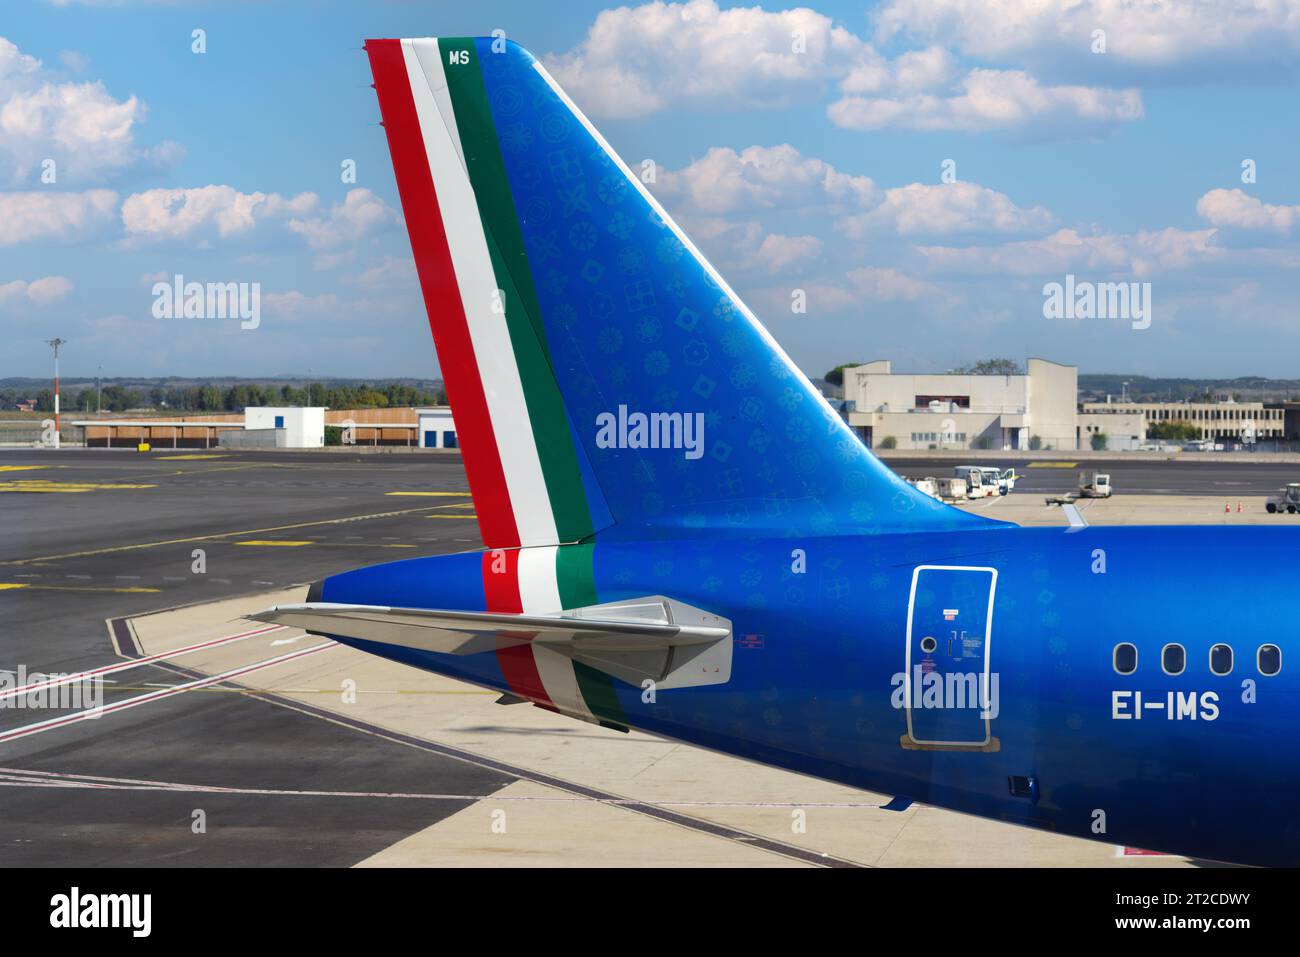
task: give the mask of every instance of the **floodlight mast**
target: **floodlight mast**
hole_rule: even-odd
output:
[[[54,362],[54,423],[53,448],[60,449],[60,434],[59,427],[60,405],[59,374],[59,347],[67,343],[67,341],[57,337],[45,341],[53,348]]]

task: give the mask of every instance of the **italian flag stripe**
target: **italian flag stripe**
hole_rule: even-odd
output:
[[[587,543],[567,546],[556,550],[556,576],[560,600],[563,608],[568,609],[590,606],[598,603],[594,580],[594,544]]]
[[[482,566],[488,610],[530,614],[549,614],[599,603],[594,582],[594,545],[586,544],[485,552]],[[615,679],[596,668],[577,661],[565,651],[533,641],[528,644],[498,649],[498,663],[512,693],[562,713],[603,724],[626,727],[627,717],[618,700]]]
[[[457,123],[446,94],[448,84],[435,40],[402,40],[401,48],[428,166],[438,190],[438,208],[447,240],[461,309],[465,315],[471,347],[468,359],[475,365],[490,417],[496,453],[500,460],[516,531],[512,545],[554,544],[557,540],[553,513],[547,495],[524,395],[524,389],[508,331],[500,313],[500,290],[472,185],[462,159]],[[438,323],[445,301],[429,304],[433,323]],[[501,543],[484,537],[490,548]],[[450,123],[443,111],[453,115]]]
[[[627,726],[627,718],[618,700],[614,687],[614,680],[610,675],[575,660],[573,666],[579,687],[587,706],[593,714],[604,722],[621,726]]]
[[[514,547],[520,541],[496,438],[474,352],[434,180],[401,40],[369,41],[367,47],[419,280],[438,354],[445,386],[457,418],[460,442],[483,540],[492,547]]]
[[[519,614],[523,612],[518,574],[520,551],[499,549],[483,553],[482,572],[487,611]],[[549,707],[554,707],[534,660],[532,643],[497,647],[498,664],[511,693]],[[527,634],[520,634],[520,638],[529,638]]]
[[[592,520],[582,483],[575,444],[551,363],[537,296],[481,70],[475,41],[468,39],[440,40],[438,45],[447,80],[462,155],[473,189],[497,288],[501,293],[497,308],[503,309],[539,462],[559,542],[576,542],[593,534]]]
[[[577,544],[558,549],[556,556],[556,576],[563,607],[567,609],[593,605],[599,602],[594,580],[594,544]],[[587,707],[596,717],[613,724],[626,725],[626,716],[618,701],[612,676],[575,660],[573,666],[578,685]]]

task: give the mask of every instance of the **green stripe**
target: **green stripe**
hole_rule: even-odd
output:
[[[594,544],[565,545],[556,550],[556,577],[562,607],[567,610],[594,605],[599,602],[594,580]],[[575,660],[574,668],[580,691],[589,710],[598,718],[622,727],[627,726],[627,718],[617,698],[613,678],[605,673]]]
[[[587,706],[594,716],[606,722],[621,726],[627,726],[628,722],[616,694],[611,676],[575,660],[573,664],[580,691]]]
[[[574,542],[590,536],[594,530],[570,426],[552,366],[531,271],[473,39],[439,39],[439,45],[462,148],[485,233],[496,280],[505,297],[505,318],[528,409],[531,426],[560,542]],[[448,56],[455,50],[459,63],[452,63]]]
[[[556,549],[556,579],[563,609],[569,610],[597,604],[598,600],[594,580],[594,544],[587,543],[563,546]]]

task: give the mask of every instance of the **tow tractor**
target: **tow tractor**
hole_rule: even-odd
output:
[[[1293,514],[1300,510],[1300,482],[1287,483],[1283,490],[1269,499],[1266,504],[1266,511],[1271,514],[1284,512]]]
[[[1105,498],[1110,497],[1112,491],[1109,473],[1091,472],[1081,472],[1079,478],[1079,496],[1086,498]]]

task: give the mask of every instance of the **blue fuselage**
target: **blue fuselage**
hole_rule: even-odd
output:
[[[1297,681],[1287,656],[1297,594],[1288,570],[1300,536],[1288,528],[1093,527],[1079,529],[998,527],[978,530],[803,539],[712,532],[643,538],[598,538],[594,553],[595,586],[600,602],[662,594],[730,619],[734,642],[732,675],[725,684],[645,694],[642,688],[616,681],[619,703],[631,727],[876,792],[1079,837],[1238,863],[1300,864],[1300,777],[1290,760],[1290,729],[1298,724]],[[374,566],[326,579],[321,597],[330,602],[484,611],[480,552]],[[343,639],[369,652],[493,688],[508,690],[495,655],[452,656]],[[1282,668],[1276,675],[1260,673],[1256,652],[1265,643],[1282,649]],[[1174,676],[1162,670],[1162,649],[1172,643],[1184,647],[1185,670]],[[1219,643],[1233,649],[1231,672],[1212,673],[1209,649]],[[1119,674],[1114,648],[1122,642],[1136,646],[1136,669]],[[988,694],[960,704],[951,698],[965,679]]]

